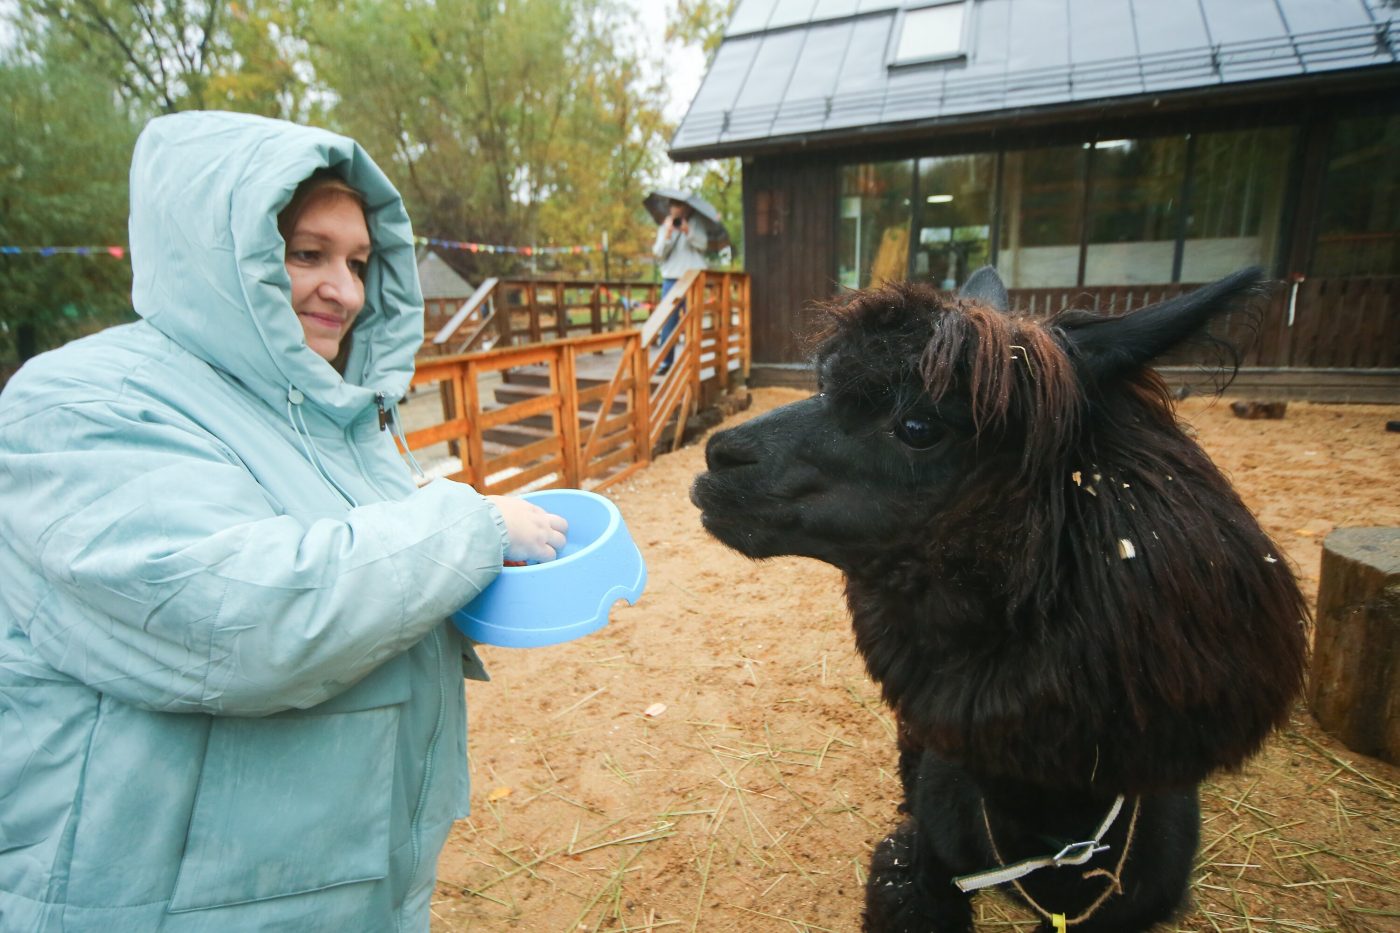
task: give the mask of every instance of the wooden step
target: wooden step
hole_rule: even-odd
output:
[[[503,384],[495,388],[493,394],[498,405],[502,407],[549,395],[549,387],[524,384]],[[552,415],[543,413],[522,419],[518,423],[547,428],[552,425]],[[593,408],[579,410],[580,424],[589,425],[597,420],[598,412],[595,402]],[[622,398],[615,398],[610,408],[612,415],[623,414],[627,409],[626,400]]]
[[[502,378],[504,383],[512,385],[526,385],[547,388],[550,383],[550,367],[546,364],[534,364],[526,366],[517,366],[503,371]],[[585,371],[577,373],[576,381],[579,387],[584,389],[609,382],[612,374],[605,378],[596,370],[592,372]]]
[[[617,369],[619,362],[619,353],[611,351],[596,354],[590,353],[579,354],[576,359],[576,379],[580,389],[610,382]],[[514,367],[503,372],[503,381],[512,384],[529,384],[545,386],[549,384],[550,368],[548,364],[541,363]]]
[[[501,407],[538,398],[549,394],[549,385],[544,384],[511,382],[498,384],[493,391],[494,398]]]
[[[538,426],[526,424],[522,422],[513,422],[485,430],[482,434],[483,441],[488,441],[511,448],[518,448],[554,436],[554,433],[549,426]]]
[[[502,372],[503,385],[535,388],[547,390],[550,383],[550,367],[544,364],[538,364],[529,366],[517,366]]]

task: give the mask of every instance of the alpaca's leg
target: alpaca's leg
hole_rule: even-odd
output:
[[[903,793],[903,799],[899,806],[899,813],[911,813],[913,797],[916,789],[921,759],[924,751],[922,747],[913,737],[912,733],[901,719],[898,723],[897,739],[898,753],[898,767]]]
[[[1105,902],[1100,909],[1074,927],[1074,933],[1144,933],[1180,916],[1189,904],[1190,877],[1199,840],[1200,805],[1193,790],[1161,794],[1143,799],[1136,840],[1130,852],[1123,879],[1124,893]],[[1054,894],[1030,883],[1041,903],[1051,903]],[[1044,923],[1037,933],[1050,933],[1052,926]],[[1116,833],[1109,836],[1115,844],[1122,844]]]
[[[866,901],[863,926],[864,933],[970,933],[972,928],[970,902],[951,882],[952,874],[920,839],[914,822],[907,818],[897,830],[878,845],[873,856],[866,888]]]
[[[1184,885],[1178,891],[1170,892],[1159,890],[1152,892],[1156,899],[1149,901],[1141,896],[1143,892],[1134,892],[1139,895],[1132,903],[1123,905],[1118,909],[1101,913],[1083,921],[1074,928],[1075,933],[1144,933],[1161,928],[1162,924],[1179,918],[1190,904],[1189,892]],[[1053,933],[1053,927],[1047,924],[1038,929],[1046,933]]]

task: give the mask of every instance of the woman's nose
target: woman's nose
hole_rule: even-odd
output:
[[[324,299],[336,301],[350,311],[358,311],[363,302],[363,286],[359,278],[348,263],[332,263],[327,268],[318,289]]]

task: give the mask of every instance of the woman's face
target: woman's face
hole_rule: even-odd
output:
[[[301,213],[287,239],[285,262],[291,282],[291,304],[303,328],[308,346],[327,361],[334,359],[365,299],[363,278],[371,252],[371,243],[363,211],[353,199],[342,194],[328,193],[311,200]]]

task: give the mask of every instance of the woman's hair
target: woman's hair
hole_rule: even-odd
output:
[[[354,201],[366,215],[366,222],[368,226],[368,213],[363,195],[331,170],[323,168],[314,172],[299,184],[289,202],[278,215],[277,222],[279,232],[285,241],[310,203],[321,197],[347,197]]]
[[[284,241],[288,240],[298,221],[310,204],[321,198],[348,198],[358,205],[364,214],[368,227],[368,212],[363,195],[331,170],[323,168],[314,172],[299,184],[288,203],[277,216],[278,230]],[[341,341],[337,354],[330,362],[337,371],[343,374],[352,344],[352,334],[348,332]]]

